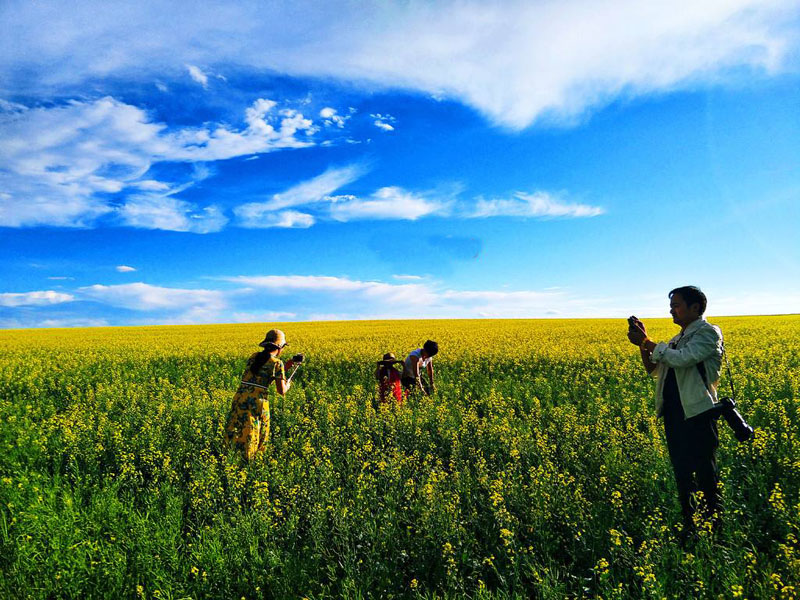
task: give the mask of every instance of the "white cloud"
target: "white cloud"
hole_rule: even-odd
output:
[[[394,131],[395,128],[391,125],[387,123],[377,120],[373,122],[375,126],[385,131]]]
[[[275,227],[290,227],[294,226],[309,227],[315,222],[311,215],[295,211],[281,211],[287,208],[317,203],[327,199],[328,195],[340,188],[358,179],[366,172],[367,168],[361,164],[352,164],[342,167],[332,167],[316,177],[298,184],[281,193],[275,194],[267,201],[246,203],[235,208],[234,212],[240,226],[250,228]]]
[[[94,327],[104,327],[110,325],[106,319],[96,318],[50,318],[38,321],[31,327],[44,328],[71,328]]]
[[[47,278],[49,279],[47,280],[72,280],[76,279],[74,277],[64,276],[51,276]]]
[[[189,187],[144,178],[155,163],[211,161],[311,145],[310,136],[315,130],[313,123],[295,110],[275,110],[276,102],[259,98],[245,113],[246,128],[238,130],[222,125],[172,129],[161,123],[153,122],[148,114],[140,108],[107,97],[93,101],[72,101],[63,105],[0,112],[0,162],[4,167],[0,174],[0,226],[15,227],[45,225],[89,227],[100,217],[114,211],[105,195],[137,191],[145,194],[131,199],[118,213],[126,224],[182,231],[216,231],[226,221],[215,207],[200,208],[170,197]],[[204,178],[203,167],[198,167],[189,185]]]
[[[413,220],[433,216],[452,216],[458,218],[519,217],[591,217],[605,213],[602,207],[561,201],[558,197],[543,191],[532,193],[516,192],[510,198],[500,199],[477,198],[472,204],[458,201],[457,196],[462,190],[462,186],[454,185],[449,188],[423,192],[414,192],[395,186],[381,187],[365,198],[349,194],[339,195],[327,195],[333,191],[356,180],[366,171],[360,164],[340,168],[331,168],[320,175],[273,196],[268,201],[247,203],[234,208],[238,226],[250,228],[291,227],[310,227],[321,219],[330,219],[341,222],[364,220]],[[314,213],[284,210],[288,207],[313,207]]]
[[[17,318],[0,319],[0,329],[18,329],[41,328],[65,328],[88,327],[101,327],[110,325],[106,319],[82,317],[52,318],[42,318],[37,315],[29,315]]]
[[[798,5],[794,0],[726,0],[655,2],[629,0],[601,3],[570,0],[555,2],[452,0],[428,3],[278,1],[266,12],[259,3],[202,3],[188,11],[158,1],[82,3],[55,0],[47,3],[17,2],[3,10],[6,34],[0,44],[0,79],[50,89],[109,75],[152,76],[183,69],[186,64],[235,64],[261,71],[270,70],[295,76],[330,77],[380,88],[404,88],[459,100],[480,110],[495,122],[511,128],[522,128],[541,118],[573,119],[620,96],[670,91],[720,79],[741,67],[771,74],[784,67],[796,49]],[[107,52],[108,40],[114,40],[114,53]],[[18,74],[31,73],[24,81]]]
[[[573,218],[598,216],[605,212],[602,207],[563,202],[549,193],[540,191],[531,194],[520,192],[515,193],[511,199],[478,199],[473,210],[465,215],[474,218],[497,217],[507,216],[512,217],[569,217]]]
[[[330,216],[337,221],[346,221],[370,219],[379,220],[415,220],[421,217],[446,213],[451,204],[451,200],[432,199],[420,194],[408,191],[399,187],[392,186],[379,189],[366,199],[362,199],[351,195],[330,197]]]
[[[121,273],[135,272],[137,269],[133,267],[125,265],[118,265],[116,268],[117,271]]]
[[[74,295],[49,290],[47,291],[38,291],[18,293],[0,293],[0,306],[7,307],[34,306],[46,306],[74,301]]]
[[[295,312],[272,311],[266,311],[262,312],[234,312],[231,316],[232,322],[239,323],[279,322],[293,319],[297,316]]]
[[[235,211],[240,220],[239,225],[246,228],[255,229],[278,228],[309,228],[316,222],[315,218],[310,214],[292,210],[283,210],[270,212],[266,212],[257,206],[250,205],[239,206]]]
[[[193,204],[168,195],[138,195],[130,197],[126,203],[117,209],[117,213],[125,225],[138,228],[199,233],[203,234],[220,231],[228,221],[219,207],[212,205],[199,209]]]
[[[225,308],[227,304],[223,293],[216,290],[171,288],[151,285],[143,283],[131,283],[119,285],[95,285],[79,288],[79,292],[83,297],[116,307],[140,311],[171,310],[188,311],[195,315],[210,314],[217,314]]]
[[[380,129],[388,132],[390,131],[394,131],[395,127],[391,123],[397,122],[393,116],[387,114],[385,115],[378,113],[374,114],[369,115],[374,119],[374,125]]]
[[[199,84],[204,88],[208,89],[208,76],[198,67],[194,65],[186,65],[190,76],[193,80]]]
[[[319,114],[326,126],[330,127],[334,126],[338,128],[343,128],[347,120],[351,119],[350,115],[339,115],[336,109],[330,107],[326,107],[321,109]]]
[[[393,279],[401,281],[419,281],[425,279],[421,276],[415,275],[395,274],[392,275]]]
[[[433,283],[403,283],[393,284],[376,281],[361,281],[344,277],[288,275],[282,276],[269,275],[265,276],[241,276],[220,278],[226,281],[246,286],[251,289],[264,290],[277,297],[283,295],[290,296],[295,300],[313,297],[319,305],[333,307],[347,307],[348,312],[327,314],[329,319],[396,318],[512,317],[540,317],[553,316],[547,313],[570,304],[567,312],[573,315],[592,308],[591,304],[572,303],[563,290],[533,291],[452,290]],[[316,311],[315,318],[322,314]]]
[[[399,303],[410,302],[416,305],[430,296],[429,289],[425,286],[413,284],[402,284],[396,285],[373,281],[362,281],[330,276],[310,276],[296,275],[278,276],[242,276],[222,278],[223,280],[248,286],[255,288],[266,289],[275,294],[284,294],[296,292],[324,292],[338,294],[349,294],[356,293],[371,301],[388,301]]]
[[[141,180],[143,181],[134,182],[130,185],[144,191],[167,191],[170,189],[170,185],[164,182],[153,180]]]

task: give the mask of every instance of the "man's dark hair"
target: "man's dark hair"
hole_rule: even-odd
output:
[[[671,299],[676,294],[680,295],[687,305],[689,307],[694,304],[700,304],[700,309],[699,314],[701,315],[705,312],[707,305],[707,299],[705,294],[696,286],[685,286],[672,289],[667,296]]]
[[[431,340],[427,340],[423,345],[423,349],[429,357],[435,356],[438,352],[439,348],[437,342]]]

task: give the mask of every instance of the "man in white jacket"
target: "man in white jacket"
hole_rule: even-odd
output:
[[[718,327],[707,322],[703,316],[707,305],[706,295],[698,288],[691,285],[674,289],[669,293],[671,314],[674,321],[682,330],[668,342],[655,343],[648,338],[644,324],[633,316],[629,321],[628,340],[640,348],[642,362],[648,373],[657,379],[655,403],[657,416],[663,417],[668,449],[675,477],[684,520],[684,537],[694,529],[693,515],[695,511],[694,492],[699,490],[704,495],[704,517],[716,525],[721,507],[716,462],[718,439],[716,418],[710,410],[717,403],[717,393],[723,348],[721,331]]]

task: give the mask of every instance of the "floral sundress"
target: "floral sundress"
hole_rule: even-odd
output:
[[[269,392],[276,379],[283,379],[285,375],[283,362],[274,357],[269,357],[257,374],[251,373],[251,366],[259,353],[254,353],[249,359],[239,387],[234,397],[225,432],[226,441],[228,445],[242,452],[247,460],[251,460],[258,454],[263,452],[270,433],[270,415]]]

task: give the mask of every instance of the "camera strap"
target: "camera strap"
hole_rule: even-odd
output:
[[[731,396],[734,401],[736,397],[734,385],[727,353],[723,341],[722,346],[722,357],[724,360],[727,374],[731,390]],[[704,361],[700,361],[696,366],[706,389],[709,389]]]

